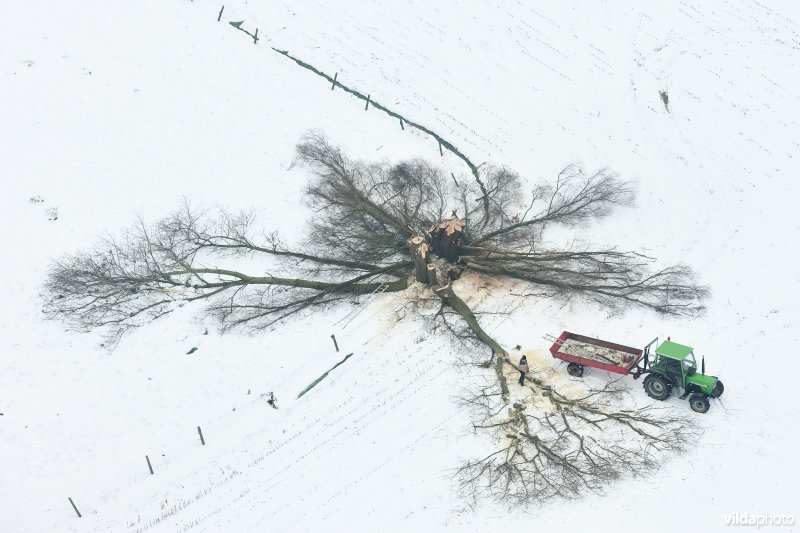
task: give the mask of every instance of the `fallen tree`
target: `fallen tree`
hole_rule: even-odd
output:
[[[619,399],[624,390],[612,386],[578,395],[566,395],[535,372],[527,377],[532,388],[527,404],[511,402],[505,373],[516,367],[508,352],[482,328],[473,310],[457,292],[465,276],[484,276],[535,285],[542,297],[584,296],[614,310],[633,305],[662,313],[692,315],[701,311],[706,289],[696,283],[690,267],[677,265],[651,270],[653,260],[641,254],[572,243],[564,249],[555,248],[543,238],[547,226],[575,227],[599,219],[634,200],[634,189],[607,168],[588,175],[576,165],[563,169],[552,184],[540,184],[525,195],[519,176],[506,168],[488,168],[465,183],[454,183],[422,159],[393,164],[352,161],[320,134],[310,134],[297,146],[297,157],[314,175],[304,194],[312,215],[304,242],[289,248],[275,232],[256,235],[252,214],[199,213],[187,206],[150,226],[141,221],[117,238],[105,238],[94,248],[56,261],[45,284],[45,313],[81,329],[104,327],[113,342],[128,330],[156,320],[180,306],[201,300],[224,327],[268,328],[295,315],[315,311],[338,302],[355,302],[360,294],[403,291],[412,283],[420,283],[442,305],[436,319],[456,313],[466,325],[465,335],[492,349],[493,380],[464,402],[473,408],[474,427],[488,433],[497,449],[485,458],[467,462],[459,471],[459,487],[472,497],[487,494],[524,502],[574,496],[584,490],[601,490],[606,482],[621,475],[649,470],[668,453],[681,449],[689,437],[687,424],[677,415],[645,409],[626,409]],[[245,271],[242,262],[268,264],[271,273]],[[223,259],[231,263],[226,269],[216,266]]]

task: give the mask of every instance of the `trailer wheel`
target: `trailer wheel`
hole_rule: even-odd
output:
[[[650,374],[645,380],[643,384],[646,392],[651,398],[662,401],[667,399],[671,395],[672,385],[660,376]]]
[[[708,398],[705,394],[693,393],[689,398],[689,403],[692,410],[699,413],[705,413],[710,409],[710,403]]]
[[[569,375],[575,377],[582,377],[584,372],[584,366],[577,363],[571,362],[568,365],[567,370]]]

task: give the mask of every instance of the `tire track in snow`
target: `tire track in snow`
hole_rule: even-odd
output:
[[[220,514],[229,515],[231,503],[241,501],[236,509],[246,505],[259,496],[267,495],[290,477],[296,468],[305,468],[321,456],[318,452],[323,449],[331,451],[341,446],[346,441],[342,437],[347,434],[359,433],[396,408],[395,400],[402,395],[415,396],[446,372],[449,367],[445,365],[436,372],[438,361],[434,360],[415,372],[410,371],[406,373],[400,386],[391,388],[372,386],[360,397],[351,396],[309,421],[304,423],[304,427],[278,442],[272,449],[256,457],[245,450],[238,452],[238,458],[232,458],[229,450],[218,455],[207,468],[194,471],[172,485],[201,487],[191,497],[179,500],[171,507],[139,522],[133,531],[140,533],[161,525],[168,519],[183,515],[199,501],[207,502],[210,496],[226,502],[210,512],[186,521],[179,531],[189,531]],[[271,465],[276,464],[278,457],[283,467],[269,473],[269,477],[254,486],[241,488],[251,477],[264,475],[252,471],[269,460]],[[209,471],[220,467],[222,474],[201,483],[192,483],[192,479],[208,475]],[[249,434],[246,438],[250,442],[274,428],[267,427],[260,431]],[[317,443],[312,446],[305,445],[299,450],[289,447],[294,443],[309,443]],[[356,407],[345,413],[340,412],[356,401],[360,402]],[[417,364],[413,354],[404,361],[408,365]],[[234,500],[228,502],[225,494],[230,494]],[[265,490],[259,494],[252,494],[260,488]],[[337,411],[342,414],[331,419]],[[372,374],[369,366],[364,369]],[[136,521],[127,520],[132,526]],[[415,352],[404,350],[411,355]],[[230,483],[238,478],[243,480]],[[262,470],[270,468],[262,465]]]
[[[413,381],[405,383],[390,394],[383,394],[384,398],[376,407],[364,404],[368,410],[356,418],[352,419],[346,427],[341,427],[347,415],[343,415],[338,422],[339,430],[329,435],[322,441],[285,460],[285,466],[253,487],[249,487],[248,495],[253,495],[233,509],[228,504],[214,511],[214,515],[238,511],[244,507],[249,506],[250,510],[263,509],[271,503],[269,495],[288,479],[296,475],[295,470],[307,468],[325,457],[317,452],[322,449],[329,455],[347,442],[342,436],[349,433],[358,433],[380,420],[384,419],[386,414],[397,408],[396,399],[400,397],[407,398],[415,396],[428,387],[449,370],[447,365],[415,387],[416,382],[425,377],[436,368],[437,364],[431,363],[415,374]],[[269,513],[274,513],[296,503],[290,500]],[[359,408],[348,414],[348,416],[363,409]],[[218,519],[212,526],[221,525]],[[266,520],[265,516],[255,526]],[[350,424],[355,425],[351,429]]]

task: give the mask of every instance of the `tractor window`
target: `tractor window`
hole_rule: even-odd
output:
[[[692,352],[683,360],[683,367],[684,371],[687,376],[693,375],[696,371],[696,361]]]
[[[665,364],[666,373],[670,380],[674,385],[678,386],[682,385],[682,374],[681,363],[674,359],[666,359],[666,366]]]

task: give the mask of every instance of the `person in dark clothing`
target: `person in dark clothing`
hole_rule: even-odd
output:
[[[519,384],[524,386],[525,376],[529,371],[529,368],[526,356],[524,354],[519,361],[519,369],[520,373]]]

